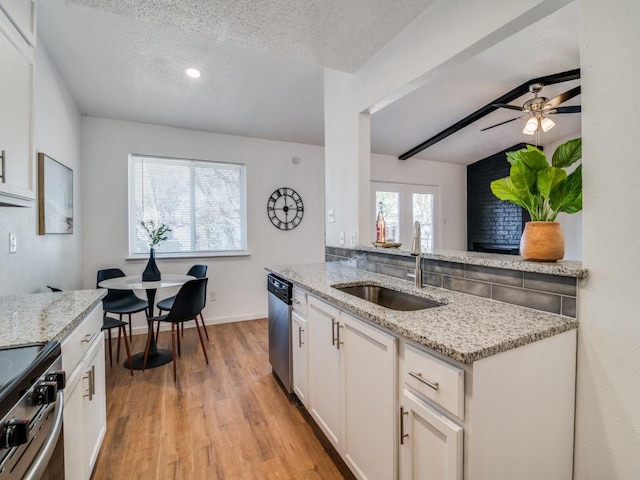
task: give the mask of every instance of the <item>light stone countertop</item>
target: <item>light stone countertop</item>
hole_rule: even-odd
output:
[[[342,262],[273,266],[266,269],[312,294],[333,304],[339,308],[379,325],[398,335],[431,348],[457,361],[468,363],[576,328],[578,324],[576,319],[433,287],[415,288],[411,282],[356,269]],[[372,283],[437,301],[446,304],[435,308],[408,312],[391,310],[332,288],[335,284],[357,284]]]
[[[55,340],[58,341],[87,315],[101,300],[108,293],[105,288],[95,290],[85,290],[17,295],[0,297],[0,348]]]
[[[467,251],[441,250],[424,250],[421,255],[424,259],[450,262],[505,269],[570,277],[581,278],[587,277],[589,271],[582,266],[582,262],[578,261],[563,260],[556,262],[537,262],[524,260],[521,256]],[[361,252],[371,252],[408,257],[412,256],[409,251],[398,248],[384,248],[372,246],[358,246],[354,247],[338,246],[332,246],[332,248]]]

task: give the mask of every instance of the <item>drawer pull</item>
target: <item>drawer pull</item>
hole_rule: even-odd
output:
[[[299,304],[301,303],[298,299],[294,298],[292,298],[292,303],[295,304]]]
[[[335,318],[331,318],[332,326],[332,346],[335,346],[336,344],[336,337],[335,328],[338,323]]]
[[[91,334],[86,334],[81,341],[81,343],[90,343],[94,340],[93,339],[97,333],[98,332],[95,332]]]
[[[437,382],[432,382],[423,378],[421,373],[417,373],[412,371],[409,371],[409,375],[414,378],[426,385],[435,390],[439,390],[439,383]]]
[[[304,344],[304,342],[302,342],[302,334],[303,330],[301,326],[298,326],[299,332],[299,348],[303,348],[302,347]]]
[[[344,343],[344,342],[340,340],[340,329],[345,327],[343,326],[345,325],[340,325],[338,321],[337,326],[338,324],[337,333],[337,344],[336,346],[338,350],[340,349],[340,345],[343,345]]]

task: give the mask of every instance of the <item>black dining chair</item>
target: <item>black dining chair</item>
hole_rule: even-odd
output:
[[[187,275],[192,276],[196,278],[202,278],[206,277],[207,273],[207,265],[196,264],[191,267],[187,273]],[[175,295],[164,299],[157,303],[157,308],[161,311],[170,311],[176,296]],[[201,321],[207,340],[209,340],[209,335],[201,312],[199,316]],[[181,325],[181,335],[184,336],[184,322]],[[156,340],[159,333],[159,322],[158,325],[158,329],[156,332]],[[196,324],[198,321],[196,317]],[[206,295],[205,297],[205,303],[206,301]]]
[[[152,326],[154,322],[166,322],[171,324],[171,328],[174,382],[177,380],[177,356],[181,355],[180,348],[180,337],[176,333],[177,327],[184,322],[194,320],[196,320],[196,327],[207,365],[209,363],[204,341],[197,321],[197,317],[205,306],[206,296],[207,277],[188,281],[182,286],[176,296],[170,311],[166,314],[159,316],[148,318]],[[143,366],[143,372],[146,367],[153,329],[151,329],[148,336],[144,355]],[[176,352],[176,342],[179,346]]]
[[[129,323],[129,340],[132,341],[132,333],[131,316],[132,314],[144,311],[146,312],[149,306],[147,301],[137,297],[133,291],[129,290],[122,290],[108,289],[108,293],[103,299],[103,304],[104,316],[106,317],[108,312],[119,315],[119,320],[122,321],[122,315],[128,314]],[[97,286],[101,282],[113,278],[124,277],[125,273],[121,269],[115,268],[98,270],[97,275]]]
[[[117,348],[116,363],[119,363],[121,336],[124,336],[125,347],[127,355],[128,363],[131,376],[133,376],[132,360],[130,346],[125,327],[128,323],[109,316],[103,316],[103,324],[100,331],[108,331],[109,358],[110,366],[113,367],[112,356],[112,339],[111,330],[114,328],[118,328]]]

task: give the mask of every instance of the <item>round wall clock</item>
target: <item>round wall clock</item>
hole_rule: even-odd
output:
[[[268,200],[267,207],[267,211],[269,218],[273,225],[282,230],[290,230],[299,225],[302,219],[304,211],[303,202],[299,194],[291,188],[281,187],[273,192]]]

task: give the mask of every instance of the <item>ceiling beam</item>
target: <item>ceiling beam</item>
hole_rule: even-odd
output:
[[[466,117],[408,151],[397,157],[401,160],[405,160],[409,158],[467,126],[501,107],[492,106],[495,104],[501,104],[508,103],[516,99],[529,92],[529,85],[536,83],[541,83],[544,85],[548,85],[575,80],[580,78],[580,69],[575,69],[569,71],[532,79],[524,83],[472,113]]]

